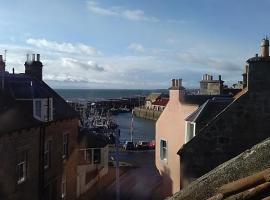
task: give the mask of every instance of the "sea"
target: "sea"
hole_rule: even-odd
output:
[[[114,89],[56,89],[55,91],[66,100],[77,101],[93,101],[114,98],[130,97],[139,96],[145,96],[152,92],[161,92],[166,93],[169,91],[160,89],[156,90],[136,90],[120,89],[122,90]],[[133,128],[134,126],[133,135],[133,140],[135,143],[139,141],[149,141],[155,139],[155,121],[140,118],[133,116]],[[113,115],[113,118],[119,126],[120,132],[120,142],[123,143],[126,141],[130,141],[131,137],[131,127],[132,113],[120,113],[117,115]]]

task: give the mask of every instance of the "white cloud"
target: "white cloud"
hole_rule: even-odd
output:
[[[87,7],[89,11],[95,14],[105,16],[110,16],[121,17],[129,20],[136,21],[146,21],[157,22],[160,21],[156,18],[151,16],[146,16],[143,10],[137,9],[133,10],[125,9],[121,7],[112,7],[104,8],[100,6],[97,2],[91,1],[87,1]]]
[[[85,61],[87,62],[76,60],[78,59],[68,58],[63,58],[61,59],[62,63],[62,66],[66,67],[70,67],[75,68],[80,71],[78,68],[80,68],[84,70],[88,70],[99,71],[99,72],[104,71],[104,68],[96,63],[97,62],[91,61]],[[81,71],[82,73],[84,72],[82,71]]]
[[[40,39],[28,38],[26,41],[26,43],[38,48],[43,49],[51,50],[66,53],[76,53],[90,55],[90,56],[97,55],[101,55],[101,52],[98,51],[94,48],[90,46],[80,43],[73,44],[71,43],[65,43],[67,42],[60,43],[55,41],[51,41],[44,39]]]
[[[128,50],[129,49],[136,52],[143,53],[145,50],[143,46],[144,45],[142,45],[138,43],[132,43],[128,46]]]

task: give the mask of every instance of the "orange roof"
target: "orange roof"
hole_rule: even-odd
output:
[[[152,103],[152,105],[166,106],[169,100],[169,98],[161,98]]]

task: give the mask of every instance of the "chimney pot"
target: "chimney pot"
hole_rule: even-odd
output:
[[[35,54],[32,54],[32,61],[35,61]]]
[[[177,86],[182,87],[182,79],[180,79],[178,80],[179,84],[179,85]]]
[[[0,55],[0,62],[3,62],[3,55]]]
[[[261,43],[261,57],[269,57],[269,41],[266,35],[266,38],[263,39]]]
[[[176,85],[174,86],[179,87],[179,80],[178,79],[174,80],[176,81]]]
[[[37,59],[36,57],[37,61],[40,61],[40,54],[37,54]]]
[[[13,74],[15,74],[15,69],[13,67],[12,70]]]

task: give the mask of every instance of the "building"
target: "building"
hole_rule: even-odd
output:
[[[154,102],[162,96],[162,93],[155,93],[153,92],[149,94],[145,99],[145,108],[148,109],[152,109],[152,103]]]
[[[108,173],[108,152],[109,154],[108,145],[109,140],[102,135],[97,135],[93,133],[89,133],[86,128],[80,131],[79,138],[79,151],[78,155],[77,176],[77,197],[78,197],[86,192],[102,177]]]
[[[151,109],[154,110],[159,111],[163,111],[165,108],[169,100],[169,98],[165,98],[164,97],[160,98],[153,102],[152,105]]]
[[[204,74],[201,81],[200,82],[200,94],[203,95],[219,95],[223,94],[223,85],[224,81],[221,80],[221,75],[219,75],[219,79],[217,80],[213,80],[213,76],[206,74]]]
[[[18,199],[42,199],[46,200],[63,199],[76,199],[76,176],[78,123],[78,114],[53,90],[42,80],[42,64],[39,53],[37,57],[33,54],[31,61],[28,55],[25,64],[25,73],[21,74],[9,73],[2,70],[1,77],[0,108],[0,155],[1,159],[0,182],[0,193],[1,199],[17,200]],[[0,55],[0,69],[5,64]]]
[[[184,187],[189,183],[205,174],[217,166],[234,157],[270,136],[269,129],[270,131],[270,103],[269,99],[270,93],[270,79],[267,77],[270,72],[269,42],[267,38],[262,40],[261,47],[261,55],[256,54],[256,56],[247,60],[248,65],[246,68],[247,86],[239,93],[235,95],[232,102],[224,102],[223,106],[217,113],[205,108],[206,109],[200,108],[196,112],[200,112],[198,116],[203,115],[204,112],[212,112],[213,116],[209,119],[205,119],[207,122],[203,124],[200,128],[178,152],[181,165],[181,179],[185,184],[181,185]]]
[[[169,200],[198,200],[207,199],[212,200],[235,199],[269,199],[270,192],[269,188],[270,188],[269,180],[270,170],[269,168],[270,164],[270,140],[269,138],[245,151],[239,155],[223,163],[201,177],[194,181],[189,185],[172,196]]]
[[[185,119],[192,113],[201,105],[208,99],[215,96],[203,95],[190,95],[186,93],[185,89],[182,85],[182,79],[172,79],[172,85],[169,89],[169,100],[167,105],[162,113],[156,123],[156,136],[155,134],[156,146],[155,156],[156,158],[156,166],[163,178],[164,187],[162,187],[164,191],[162,192],[166,195],[170,195],[180,190],[180,163],[179,156],[176,155],[179,149],[185,142],[185,136],[186,124]]]

